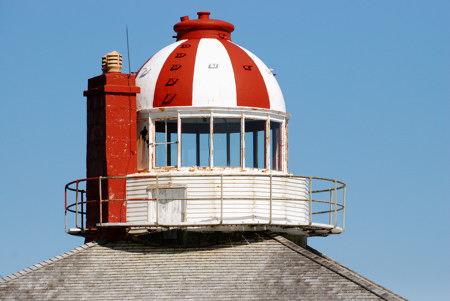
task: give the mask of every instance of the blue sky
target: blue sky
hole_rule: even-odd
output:
[[[85,177],[86,117],[85,99],[81,94],[87,87],[87,79],[101,73],[101,56],[115,49],[126,56],[125,28],[128,23],[132,71],[136,71],[155,52],[174,41],[172,27],[184,14],[194,18],[197,11],[209,10],[212,17],[233,23],[237,29],[232,34],[233,41],[253,52],[275,71],[292,117],[289,124],[290,170],[294,174],[336,178],[348,183],[346,233],[330,237],[309,239],[310,245],[363,275],[412,300],[445,300],[450,294],[449,229],[447,225],[449,211],[450,131],[450,67],[450,3],[445,1],[285,1],[166,1],[162,2],[138,1],[0,1],[1,47],[0,99],[2,106],[0,124],[0,275],[5,276],[79,246],[83,240],[64,234],[64,185],[71,180]]]

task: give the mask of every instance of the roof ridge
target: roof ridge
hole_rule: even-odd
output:
[[[76,248],[54,257],[31,266],[0,279],[0,283],[8,282],[23,276],[33,271],[38,270],[66,258],[79,253],[80,252],[100,244],[97,242],[88,242]]]
[[[294,251],[302,255],[328,269],[355,283],[383,299],[388,300],[408,300],[380,285],[363,276],[347,267],[346,267],[318,251],[308,246],[307,248],[302,247],[296,244],[284,237],[275,233],[269,231],[265,233],[271,238],[275,240]]]
[[[361,278],[366,281],[371,283],[371,284],[376,286],[390,293],[403,300],[408,300],[392,291],[377,283],[364,276],[344,265],[340,263],[326,255],[315,249],[309,246],[306,247],[319,254],[327,260],[333,262],[333,264],[335,264],[351,273],[356,274],[357,274],[357,277]]]

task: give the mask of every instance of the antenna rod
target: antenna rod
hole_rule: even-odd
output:
[[[128,27],[128,25],[126,25],[126,32],[127,42],[127,46],[128,62],[129,70],[129,74],[131,74],[131,69],[130,58],[129,43]]]

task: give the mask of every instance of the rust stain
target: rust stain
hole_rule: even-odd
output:
[[[178,170],[177,167],[173,166],[170,166],[166,167],[158,167],[152,170],[159,173],[163,173],[172,171],[176,171]]]
[[[150,162],[149,162],[152,167],[154,163],[153,164],[154,160],[154,153],[152,150],[151,155]]]

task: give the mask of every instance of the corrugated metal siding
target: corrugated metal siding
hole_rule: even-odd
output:
[[[244,223],[256,224],[261,223],[268,223],[270,218],[270,176],[238,176],[228,175],[223,177],[223,223],[237,224]],[[221,218],[221,177],[200,177],[196,176],[176,177],[165,176],[158,179],[158,186],[162,189],[170,187],[186,187],[185,217],[184,222],[188,224],[201,223],[219,223]],[[308,197],[308,182],[301,178],[277,177],[275,175],[272,179],[272,223],[284,225],[306,225],[309,221],[309,206],[307,201]],[[155,201],[129,201],[127,207],[127,222],[134,223],[156,223],[154,211],[156,208]],[[127,199],[140,198],[151,198],[149,191],[156,188],[156,178],[138,179],[127,180]],[[285,198],[291,198],[296,200],[282,200]],[[159,220],[160,224],[164,222]]]

